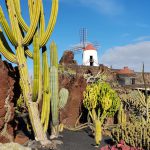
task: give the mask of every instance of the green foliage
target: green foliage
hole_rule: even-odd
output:
[[[103,124],[104,120],[107,116],[113,116],[118,109],[118,108],[120,104],[120,100],[117,94],[111,87],[108,83],[104,82],[98,82],[87,85],[86,90],[84,93],[84,99],[83,101],[84,107],[88,109],[89,114],[92,120],[93,125],[95,133],[95,141],[97,145],[99,145],[102,138],[102,133],[101,125]]]
[[[59,70],[58,70],[60,74],[62,74],[68,77],[71,76],[72,76],[76,75],[76,71],[68,67],[62,66],[64,65],[59,65]]]
[[[118,108],[120,104],[120,100],[117,94],[111,87],[108,83],[104,82],[98,82],[87,86],[86,89],[86,91],[84,93],[84,99],[83,103],[84,105],[89,111],[93,109],[97,110],[97,115],[100,117],[104,112],[107,113],[106,116],[113,116],[118,109]]]

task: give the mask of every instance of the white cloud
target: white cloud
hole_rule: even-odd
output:
[[[101,63],[105,64],[106,65],[111,66],[111,64],[113,68],[124,68],[122,67],[127,66],[136,71],[141,71],[142,69],[142,62],[146,63],[145,64],[145,71],[146,71],[150,72],[150,41],[142,41],[144,42],[140,42],[123,46],[118,46],[108,49],[104,55],[102,56]]]
[[[143,41],[150,40],[150,36],[141,36],[137,38],[132,41]]]
[[[71,3],[78,4],[82,4],[84,6],[91,8],[100,12],[104,14],[109,15],[111,16],[120,14],[123,10],[123,7],[119,1],[115,0],[59,0],[62,2]]]

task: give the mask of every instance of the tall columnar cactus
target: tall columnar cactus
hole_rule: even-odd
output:
[[[52,134],[51,138],[56,137],[58,136],[59,132],[59,109],[63,108],[66,105],[69,93],[67,89],[63,88],[62,88],[59,93],[58,75],[58,57],[56,44],[53,41],[50,46],[50,82],[51,98],[51,105],[52,121]]]
[[[119,108],[118,115],[118,123],[124,125],[126,124],[126,114],[123,108],[122,102]]]
[[[58,108],[59,100],[58,93],[59,89],[57,88],[59,88],[58,81],[58,59],[57,48],[54,42],[53,41],[50,47],[50,61],[51,59],[50,66],[50,81],[51,97],[51,102],[52,122],[53,126],[55,126],[59,124],[58,112],[59,106]]]
[[[42,144],[46,144],[48,142],[46,134],[43,132],[47,130],[49,120],[50,106],[50,88],[48,84],[50,79],[49,78],[49,70],[46,49],[46,44],[54,28],[56,21],[58,9],[58,0],[52,0],[52,6],[51,13],[47,28],[45,30],[44,12],[43,7],[42,0],[28,0],[29,11],[30,19],[30,25],[28,26],[21,14],[20,0],[6,0],[6,2],[10,23],[9,25],[4,15],[2,8],[0,6],[0,24],[3,30],[4,31],[0,30],[0,53],[2,53],[5,58],[12,62],[17,64],[19,69],[20,77],[20,82],[24,100],[28,109],[30,119],[36,139],[36,140],[41,141]],[[34,69],[34,75],[33,90],[29,81],[27,62],[27,58],[25,57],[29,57],[33,59]],[[40,115],[38,109],[38,104],[42,97],[42,90],[43,88],[43,106],[41,118],[40,122]],[[40,62],[40,49],[42,49],[43,71],[43,83],[44,87],[42,88],[42,74]],[[11,49],[3,33],[3,31],[11,43],[14,47],[15,51]],[[29,50],[28,46],[32,44],[33,42],[33,52]],[[44,130],[42,129],[44,124]]]
[[[118,97],[116,92],[112,89],[108,83],[104,82],[99,82],[95,83],[91,83],[93,84],[87,86],[86,89],[86,91],[84,93],[84,99],[83,101],[84,107],[88,109],[88,111],[93,123],[95,134],[95,141],[97,145],[99,145],[102,137],[102,135],[101,130],[102,132],[101,125],[103,124],[104,120],[107,116],[113,116],[118,109],[119,105],[120,105],[120,101],[119,97]]]

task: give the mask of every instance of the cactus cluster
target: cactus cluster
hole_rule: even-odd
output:
[[[146,98],[145,94],[138,90],[134,90],[132,91],[131,91],[127,94],[123,94],[122,93],[121,98],[125,104],[127,109],[135,116],[141,118],[141,119],[145,119],[145,122],[147,119],[148,123],[150,119],[148,114],[148,116],[147,115],[147,106],[148,108],[148,113],[149,115],[150,113],[150,109],[149,111],[150,105],[149,100],[150,102],[150,96],[147,97],[147,101]]]
[[[19,72],[20,76],[20,85],[22,90],[23,98],[28,109],[30,120],[37,141],[41,141],[42,144],[46,144],[48,140],[45,133],[47,130],[49,121],[50,111],[50,94],[51,96],[50,87],[50,81],[48,61],[47,54],[46,44],[50,37],[54,28],[56,21],[58,10],[58,0],[52,0],[51,13],[50,18],[48,22],[47,28],[45,28],[45,21],[43,5],[42,0],[28,0],[29,11],[30,25],[28,25],[23,18],[21,13],[21,9],[20,0],[6,0],[6,2],[10,23],[10,25],[6,19],[3,11],[0,6],[0,23],[2,30],[0,28],[0,51],[6,59],[18,65]],[[27,57],[33,59],[34,73],[33,84],[33,88],[31,85],[29,79],[27,63]],[[43,102],[41,118],[38,109],[38,103],[43,97]],[[13,45],[14,49],[12,50],[7,41],[8,38],[12,45]],[[27,47],[32,44],[33,49],[32,51]],[[42,58],[40,55],[40,51],[42,51]],[[40,62],[42,59],[42,67]],[[44,126],[44,131],[43,129]]]
[[[112,129],[112,133],[111,133],[114,140],[118,142],[121,140],[124,140],[126,143],[127,144],[134,147],[139,147],[145,149],[150,149],[150,124],[148,123],[149,124],[145,124],[138,122],[134,122],[136,123],[132,123],[124,125],[119,125],[116,127]]]
[[[118,108],[120,104],[120,100],[117,94],[111,87],[108,83],[104,82],[97,82],[89,85],[87,85],[86,90],[84,93],[84,98],[83,103],[85,108],[87,108],[90,116],[92,120],[95,132],[95,138],[96,144],[100,144],[102,134],[101,131],[101,126],[103,123],[105,118],[109,116],[113,116],[118,109]]]

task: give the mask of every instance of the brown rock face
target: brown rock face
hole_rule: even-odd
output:
[[[77,63],[74,59],[74,53],[71,51],[65,51],[62,57],[63,58],[61,58],[59,63],[65,65],[72,65],[72,64],[76,65]]]
[[[70,77],[70,78],[64,76],[60,76],[60,86],[68,89],[70,94],[69,95],[68,103],[67,104],[64,109],[63,108],[60,112],[60,121],[64,123],[66,125],[70,126],[74,126],[80,114],[82,105],[83,97],[83,91],[85,90],[86,86],[86,82],[83,76]]]
[[[90,74],[95,76],[96,75],[99,73],[103,73],[107,74],[109,78],[106,79],[110,82],[110,83],[114,81],[115,75],[113,72],[106,67],[102,65],[101,65],[97,67],[84,66],[72,65],[65,65],[64,68],[64,73],[60,73],[59,76],[59,85],[61,89],[63,87],[68,89],[69,91],[69,98],[65,108],[60,111],[60,121],[65,125],[74,127],[75,124],[81,113],[82,111],[82,116],[80,122],[81,123],[85,123],[87,120],[87,108],[86,110],[83,106],[83,93],[85,90],[87,85],[87,81],[88,80],[84,79],[84,74]],[[75,72],[75,75],[71,74],[71,72]],[[108,122],[110,122],[109,120]]]
[[[13,128],[10,122],[11,121],[13,120],[14,116],[14,101],[13,103],[14,92],[13,92],[15,80],[15,71],[11,64],[10,64],[5,61],[2,61],[0,58],[0,141],[1,143],[5,143],[8,142],[13,141]]]
[[[29,139],[28,137],[21,133],[20,133],[16,135],[14,142],[17,143],[21,144],[22,145],[26,143]]]

